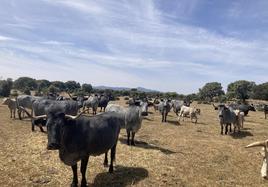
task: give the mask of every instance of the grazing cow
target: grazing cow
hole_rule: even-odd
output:
[[[97,95],[93,96],[91,96],[87,99],[89,100],[84,101],[83,106],[83,110],[85,110],[85,107],[90,108],[91,106],[93,113],[93,115],[96,115],[98,106],[99,105],[99,101]]]
[[[113,162],[115,159],[116,151],[116,147],[120,130],[120,126],[124,124],[124,121],[114,112],[108,112],[93,116],[93,117],[80,116],[80,114],[76,116],[66,115],[62,112],[58,112],[55,109],[55,112],[51,112],[47,114],[48,139],[47,150],[59,150],[59,156],[62,162],[67,165],[72,167],[73,174],[73,178],[71,186],[78,186],[77,166],[77,162],[81,160],[81,173],[82,175],[81,186],[87,186],[86,176],[86,172],[89,156],[97,156],[105,153],[105,157],[104,164],[106,167],[108,164],[107,153],[111,149],[111,160],[109,168],[109,172],[112,173],[114,169],[113,166]]]
[[[264,111],[265,119],[267,119],[267,117],[266,117],[268,113],[268,105],[264,105]]]
[[[170,100],[164,99],[166,100],[161,101],[158,105],[158,109],[160,112],[162,116],[162,122],[166,122],[167,116],[171,109],[171,105]]]
[[[104,112],[107,106],[109,101],[109,97],[105,95],[101,95],[99,98],[99,106],[101,110],[100,111],[101,113],[103,108],[104,110]]]
[[[129,105],[128,107],[123,107],[119,105],[115,104],[108,104],[106,111],[112,112],[111,111],[118,113],[125,122],[125,125],[122,127],[120,128],[126,128],[127,136],[127,144],[130,145],[134,145],[135,147],[135,143],[134,139],[135,135],[141,127],[143,116],[147,116],[148,114],[146,110],[146,102],[140,102],[142,103],[137,102],[133,102],[133,100],[130,100]],[[130,141],[130,133],[131,135],[131,144]]]
[[[231,105],[227,105],[235,110],[237,109],[241,111],[242,112],[244,112],[244,115],[247,116],[248,112],[251,111],[256,111],[255,106],[254,108],[253,104],[249,105],[243,104],[237,105],[239,104],[229,104]]]
[[[261,146],[262,147],[261,154],[262,158],[263,156],[263,161],[261,169],[261,175],[264,179],[268,179],[268,174],[267,176],[268,170],[268,164],[267,166],[268,158],[268,151],[267,153],[268,145],[268,138],[267,140],[260,142],[255,142],[246,146],[246,148]]]
[[[219,105],[218,108],[218,112],[219,110],[218,116],[220,121],[221,129],[221,134],[223,134],[223,128],[225,124],[225,134],[229,133],[228,132],[228,125],[229,127],[229,131],[232,132],[231,128],[231,124],[235,125],[234,126],[234,133],[237,127],[239,132],[240,130],[240,126],[237,114],[234,111],[231,107],[229,108],[224,105]]]
[[[191,121],[192,123],[194,119],[194,121],[195,125],[197,122],[197,118],[198,120],[197,115],[199,114],[200,116],[200,109],[196,110],[198,109],[194,108],[186,106],[182,106],[180,112],[179,116],[178,117],[178,121],[179,125],[180,123],[181,116],[184,122],[184,117],[189,116]]]
[[[12,118],[12,113],[14,118],[15,118],[15,115],[17,107],[17,103],[15,99],[5,98],[4,100],[3,98],[3,103],[1,104],[6,105],[7,105],[10,111],[10,118]]]

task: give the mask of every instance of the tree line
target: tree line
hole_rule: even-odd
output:
[[[110,90],[112,89],[101,90],[93,89],[92,85],[87,83],[81,84],[73,80],[68,81],[64,82],[60,81],[49,81],[44,79],[38,80],[28,77],[21,77],[13,81],[11,78],[4,80],[0,80],[0,96],[7,97],[10,95],[14,96],[18,95],[16,91],[11,92],[12,89],[17,90],[25,94],[30,94],[30,91],[35,91],[35,95],[45,95],[49,93],[53,93],[68,92],[77,95],[88,95],[92,93],[105,93],[115,98],[121,96],[137,97],[141,98],[148,97],[159,97],[175,99],[181,99],[198,100],[210,102],[213,101],[219,102],[223,102],[235,99],[240,100],[244,103],[246,99],[251,99],[268,100],[268,82],[257,85],[255,82],[243,80],[239,80],[231,83],[227,86],[227,92],[225,93],[220,82],[211,82],[207,83],[196,93],[186,95],[173,92],[165,92],[167,93],[159,92],[141,92],[135,88],[128,90]]]

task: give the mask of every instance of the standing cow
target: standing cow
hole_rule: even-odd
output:
[[[167,120],[167,116],[171,109],[171,105],[170,100],[164,99],[166,100],[162,100],[158,105],[158,109],[160,112],[162,116],[162,122],[166,122]]]

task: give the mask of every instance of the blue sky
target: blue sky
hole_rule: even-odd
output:
[[[262,0],[125,0],[1,0],[0,7],[0,75],[4,78],[10,77],[15,79],[21,76],[28,76],[38,79],[59,80],[64,81],[71,80],[98,85],[136,87],[140,86],[163,91],[174,91],[185,94],[196,92],[206,83],[214,81],[221,82],[225,88],[231,82],[244,79],[260,83],[267,82],[268,62],[268,0]]]

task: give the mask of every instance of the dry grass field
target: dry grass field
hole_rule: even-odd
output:
[[[260,175],[260,170],[262,159],[259,154],[260,148],[245,149],[244,147],[248,144],[258,140],[263,140],[268,138],[268,118],[266,121],[262,112],[250,112],[245,122],[244,128],[240,134],[220,135],[220,127],[217,118],[217,112],[209,105],[197,105],[201,110],[201,115],[196,125],[188,121],[181,122],[181,126],[177,124],[177,119],[173,111],[169,114],[167,123],[161,123],[161,116],[151,108],[149,116],[143,120],[142,127],[136,136],[137,144],[134,148],[126,145],[126,133],[124,129],[121,131],[117,149],[115,173],[111,174],[107,173],[108,169],[102,166],[104,155],[96,157],[90,157],[88,166],[87,175],[89,186],[199,186],[268,186],[268,181],[263,180]],[[46,149],[47,141],[47,135],[40,132],[38,127],[35,132],[31,132],[31,128],[29,118],[22,121],[15,119],[10,119],[8,107],[0,105],[0,186],[69,186],[72,179],[72,175],[71,168],[65,165],[60,161],[57,151],[49,151]],[[126,101],[120,100],[119,102],[122,104]]]

